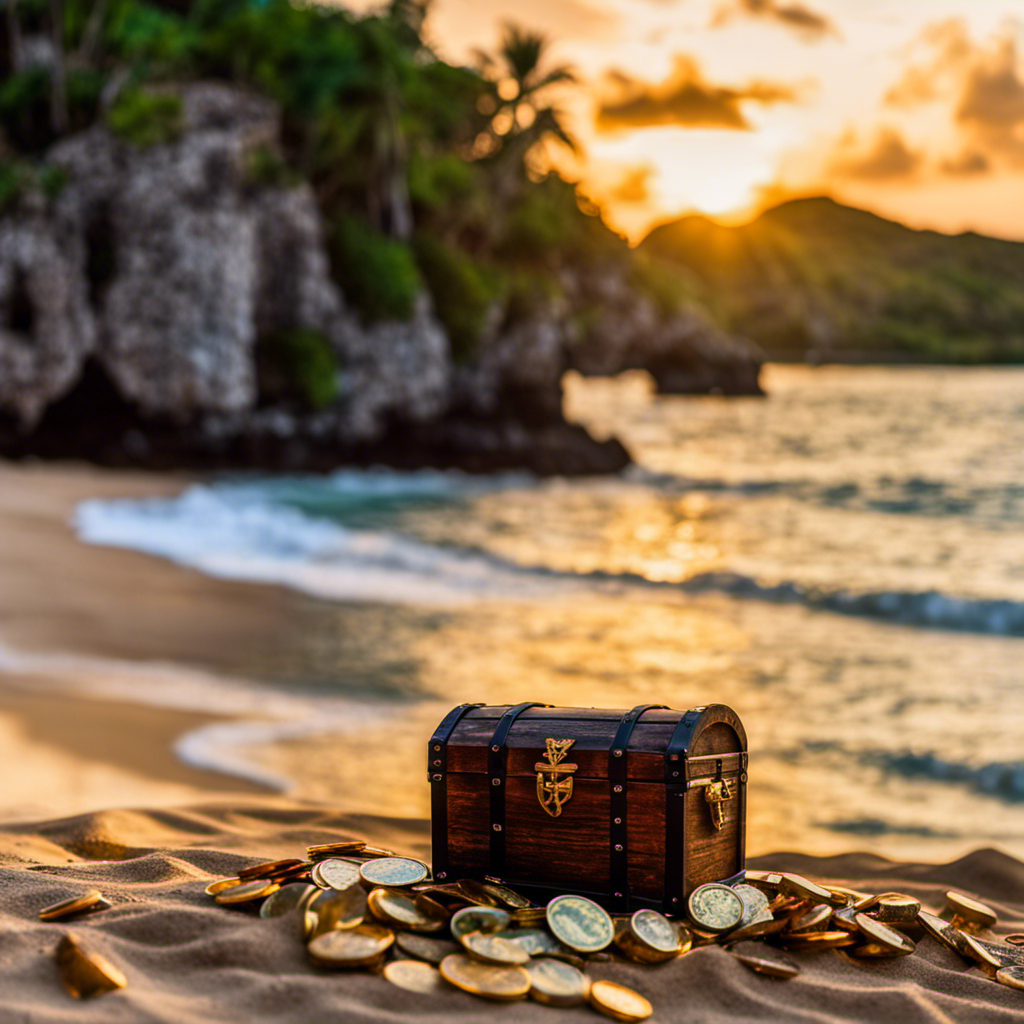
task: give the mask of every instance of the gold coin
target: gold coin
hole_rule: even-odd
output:
[[[963,894],[950,890],[946,895],[947,907],[960,921],[978,928],[991,928],[997,923],[998,919],[996,912],[986,905]]]
[[[564,948],[556,939],[547,932],[538,928],[509,928],[495,933],[496,936],[519,945],[530,956],[562,952]]]
[[[1024,990],[1024,966],[1009,966],[998,969],[995,975],[995,980],[1000,983],[1012,988],[1020,990]]]
[[[611,918],[605,910],[592,900],[576,895],[563,895],[554,897],[547,905],[546,917],[548,926],[557,939],[574,951],[585,953],[597,952],[607,947],[614,940],[615,929]]]
[[[753,921],[730,932],[728,936],[730,941],[738,941],[762,937],[778,933],[784,930],[788,925],[788,918],[784,916],[776,919],[767,909]]]
[[[591,961],[597,962],[605,959],[610,960],[610,956],[604,953],[592,954],[585,959],[581,956],[564,948],[557,951],[543,954],[544,957],[555,959],[569,964],[582,971],[586,968],[588,962]]]
[[[289,859],[267,862],[242,869],[237,874],[240,881],[249,881],[263,879],[271,879],[282,873],[287,873],[297,868],[304,869],[309,866],[302,860],[293,858]]]
[[[973,959],[964,934],[943,919],[929,912],[923,910],[918,913],[918,922],[925,932],[937,941],[955,953],[968,960]]]
[[[436,921],[447,923],[452,913],[445,904],[438,901],[431,896],[418,892],[414,898],[415,905],[422,914]]]
[[[783,873],[779,887],[779,891],[786,895],[794,896],[817,903],[836,904],[839,898],[828,889],[813,882],[800,875],[792,873]],[[845,905],[844,898],[840,905]]]
[[[491,880],[485,880],[482,884],[486,892],[507,909],[525,909],[531,907],[531,902],[526,898],[507,886]]]
[[[466,954],[454,954],[445,958],[440,965],[440,973],[448,982],[465,991],[478,996],[499,1001],[512,1001],[524,998],[531,988],[531,977],[522,966],[501,966],[483,963]]]
[[[741,926],[751,922],[767,909],[769,901],[766,895],[761,890],[743,882],[730,887],[740,896],[744,904],[744,915],[740,922]]]
[[[317,887],[302,882],[287,884],[265,899],[260,908],[260,917],[266,919],[276,918],[304,908],[306,901],[319,892]]]
[[[351,887],[344,891],[322,890],[312,896],[305,905],[304,932],[307,939],[330,931],[353,929],[362,923],[367,911],[367,898],[364,890],[360,887]]]
[[[395,858],[399,856],[394,851],[387,849],[364,845],[358,855],[363,858],[369,859],[380,858]]]
[[[590,981],[582,971],[572,965],[550,957],[544,957],[531,961],[525,968],[530,977],[531,984],[529,995],[536,1001],[545,1005],[560,1007],[570,1007],[578,1005],[585,1001],[590,987]]]
[[[345,968],[366,966],[374,963],[382,957],[394,942],[394,933],[380,925],[364,924],[352,929],[329,931],[314,937],[306,947],[311,960],[318,966],[337,968]]]
[[[254,880],[256,881],[244,882],[218,892],[214,897],[217,903],[228,905],[239,904],[264,899],[276,892],[280,887],[279,883],[265,880]]]
[[[442,931],[446,922],[425,915],[417,906],[415,901],[404,893],[378,888],[371,891],[367,899],[367,907],[373,916],[387,924],[409,930],[428,933]]]
[[[889,948],[897,955],[905,955],[913,952],[916,947],[914,943],[900,932],[879,921],[863,913],[857,913],[856,918],[857,926],[871,944]]]
[[[782,880],[782,873],[747,869],[744,874],[744,882],[768,892],[770,895],[774,895],[778,890]]]
[[[998,956],[983,946],[971,935],[964,935],[965,945],[971,957],[989,977],[995,978],[999,970],[1006,966]]]
[[[438,938],[415,933],[401,932],[396,935],[396,945],[401,952],[407,956],[436,965],[440,964],[446,956],[464,951],[459,944],[451,940]]]
[[[360,867],[353,862],[336,858],[328,858],[317,862],[315,869],[316,875],[319,880],[317,884],[325,883],[320,887],[343,890],[360,883]]]
[[[524,965],[530,958],[530,954],[520,945],[512,941],[502,938],[495,934],[489,934],[475,931],[460,935],[460,940],[466,951],[477,959],[486,963],[504,965]]]
[[[827,929],[833,914],[833,909],[825,904],[820,904],[794,920],[791,920],[788,927],[791,933],[797,933]]]
[[[383,977],[392,984],[405,990],[423,994],[435,994],[450,989],[437,968],[420,960],[405,960],[392,961],[384,966],[382,973]]]
[[[491,895],[482,883],[472,879],[462,879],[457,882],[459,888],[471,903],[483,906],[502,906],[501,902]]]
[[[857,942],[857,936],[852,933],[840,930],[808,932],[799,934],[783,935],[777,940],[788,950],[809,952],[823,949],[842,948],[853,945]]]
[[[236,877],[218,879],[208,884],[205,889],[206,895],[215,895],[220,892],[241,884],[241,879]]]
[[[419,861],[409,858],[385,856],[365,863],[359,868],[360,878],[364,886],[369,889],[379,886],[394,888],[401,888],[414,885],[424,880],[429,873],[426,865]]]
[[[713,933],[720,933],[728,931],[736,927],[742,919],[745,907],[742,899],[733,889],[726,885],[718,883],[709,883],[697,887],[690,895],[687,905],[690,918],[698,928]]]
[[[78,937],[68,933],[61,938],[56,950],[56,957],[59,973],[67,991],[75,998],[82,999],[98,996],[127,986],[127,979],[123,973],[105,958],[83,946]]]
[[[513,921],[518,925],[529,927],[546,924],[546,908],[542,907],[529,907],[515,910],[512,915]]]
[[[911,896],[899,894],[892,894],[880,898],[873,912],[874,917],[885,923],[902,924],[910,924],[916,922],[921,908],[920,901]]]
[[[634,913],[623,925],[616,935],[616,943],[630,958],[645,963],[657,963],[664,962],[681,954],[682,950],[680,935],[668,919],[654,910],[643,909]]]
[[[1004,942],[1017,946],[1024,946],[1024,933],[1012,933],[1002,937]]]
[[[635,1022],[644,1020],[653,1013],[653,1007],[647,999],[635,991],[617,983],[605,980],[592,982],[588,996],[591,1005],[600,1012],[615,1020]]]
[[[317,860],[328,857],[359,854],[366,846],[365,842],[358,840],[346,840],[330,843],[307,846],[307,856],[313,860]]]
[[[791,979],[799,974],[799,968],[794,962],[778,954],[771,952],[770,948],[758,943],[744,943],[742,948],[730,947],[729,952],[739,961],[754,972],[781,979]]]
[[[506,929],[511,923],[511,916],[505,911],[498,908],[475,906],[470,906],[457,911],[452,917],[449,924],[450,930],[454,938],[460,939],[462,935],[477,931],[485,933],[493,933]]]
[[[965,939],[970,939],[968,946],[972,951],[981,949],[993,959],[998,960],[1000,966],[1024,966],[1024,953],[1018,948],[999,942],[993,942],[970,935],[965,935]]]
[[[868,943],[860,946],[855,946],[850,948],[845,951],[848,955],[856,959],[891,959],[899,956],[891,948],[872,943]]]
[[[98,890],[92,890],[84,894],[65,900],[41,910],[38,915],[41,921],[50,922],[65,920],[73,917],[108,909],[111,905]]]

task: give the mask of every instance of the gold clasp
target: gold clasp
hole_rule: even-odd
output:
[[[546,753],[547,763],[542,761],[535,764],[537,775],[537,794],[540,804],[550,816],[557,817],[561,814],[562,808],[573,795],[573,782],[572,775],[579,766],[564,761],[575,739],[562,739],[546,738]]]
[[[721,830],[724,826],[724,802],[733,798],[733,793],[730,780],[722,779],[707,783],[704,794],[710,810],[712,823],[716,830]]]

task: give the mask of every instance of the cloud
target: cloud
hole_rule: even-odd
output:
[[[712,27],[719,27],[738,18],[744,17],[772,21],[797,33],[809,41],[817,41],[829,36],[840,36],[837,26],[831,19],[798,2],[785,2],[781,0],[732,0],[718,9],[712,21]]]
[[[606,79],[616,95],[599,105],[596,121],[599,131],[608,131],[669,125],[693,128],[711,128],[731,130],[750,130],[751,126],[743,110],[744,104],[753,103],[765,106],[785,102],[797,102],[800,90],[790,85],[756,81],[741,87],[716,86],[705,80],[696,62],[690,57],[678,56],[671,75],[662,83],[643,82],[621,72],[612,72]]]
[[[609,192],[609,198],[620,203],[644,203],[651,197],[650,183],[652,175],[652,167],[648,165],[642,165],[629,170]]]
[[[961,135],[965,147],[984,159],[999,158],[1024,166],[1024,66],[1012,25],[983,43],[974,43],[963,19],[951,19],[928,27],[915,45],[915,51],[924,56],[909,63],[886,97],[887,105],[909,109],[927,103],[947,104],[951,122]],[[977,158],[971,166],[978,168],[970,173],[982,173]]]
[[[941,170],[948,175],[966,177],[984,174],[991,170],[991,160],[981,151],[968,149],[956,156],[943,160],[940,165]]]
[[[880,128],[871,142],[865,146],[853,133],[847,133],[840,141],[829,165],[830,174],[840,177],[879,181],[913,177],[922,166],[923,158],[921,154],[911,150],[899,132],[892,128]]]

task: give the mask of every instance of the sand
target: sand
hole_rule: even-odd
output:
[[[281,799],[236,798],[164,811],[123,810],[0,828],[0,1021],[45,1024],[148,1022],[183,1024],[245,1021],[332,1024],[374,1021],[540,1021],[601,1019],[586,1008],[558,1012],[532,1003],[490,1004],[453,990],[429,998],[405,992],[368,973],[329,973],[309,966],[292,917],[262,920],[252,911],[218,906],[202,892],[209,880],[265,858],[299,855],[308,843],[356,834],[412,854],[427,855],[427,822],[349,815]],[[792,955],[802,968],[799,978],[783,982],[752,974],[717,947],[702,949],[654,969],[617,961],[592,965],[591,977],[613,979],[642,991],[655,1004],[654,1022],[840,1021],[957,1024],[1024,1020],[1024,993],[999,986],[927,937],[911,957],[867,965],[853,962],[835,951]],[[861,853],[825,859],[782,853],[756,859],[755,866],[787,868],[873,891],[896,889],[912,893],[934,910],[940,909],[949,886],[976,893],[1000,911],[1002,932],[1024,928],[1024,864],[993,850],[982,850],[947,865],[901,864]],[[76,1002],[61,988],[52,957],[59,938],[68,930],[117,965],[128,978],[128,988],[87,1003]],[[42,924],[35,917],[41,906],[99,887],[115,905],[110,910],[69,924]]]

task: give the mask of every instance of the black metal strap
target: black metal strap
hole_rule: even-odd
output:
[[[666,845],[664,909],[666,913],[682,914],[684,908],[684,893],[686,872],[685,841],[685,811],[687,788],[684,759],[692,741],[694,730],[706,708],[699,707],[690,710],[681,718],[674,731],[665,753],[666,773]]]
[[[610,787],[610,897],[613,911],[625,911],[629,904],[627,818],[628,812],[627,788],[628,784],[628,744],[637,721],[648,710],[666,708],[659,704],[645,704],[634,707],[621,719],[610,750],[608,772]]]
[[[448,872],[448,837],[447,780],[447,748],[449,739],[459,721],[472,710],[485,705],[465,703],[456,707],[445,716],[428,743],[428,780],[431,786],[431,833],[433,874],[435,879],[444,880]]]
[[[489,874],[502,878],[505,865],[505,793],[507,754],[506,742],[513,724],[522,713],[533,707],[550,707],[551,705],[535,702],[524,702],[511,707],[500,718],[493,734],[488,752],[488,772],[490,791],[490,849]]]

